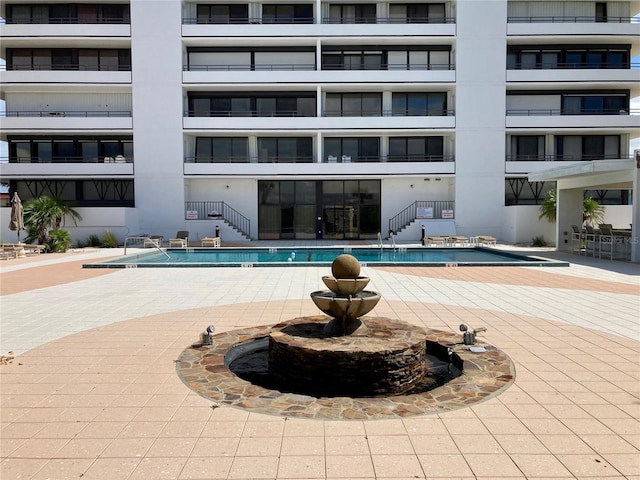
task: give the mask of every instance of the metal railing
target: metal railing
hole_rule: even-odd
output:
[[[187,201],[185,204],[185,212],[196,212],[199,220],[210,218],[213,219],[220,218],[249,238],[251,232],[250,223],[250,219],[246,217],[223,201]],[[185,219],[191,219],[185,213]]]
[[[635,109],[624,108],[620,109],[583,109],[579,111],[569,111],[561,109],[506,109],[506,116],[564,116],[587,115],[636,115],[640,114],[640,109]]]
[[[265,118],[276,117],[307,117],[311,118],[316,116],[315,113],[313,115],[309,115],[305,112],[295,111],[286,111],[266,112],[254,110],[234,110],[230,111],[222,110],[212,110],[208,112],[197,110],[189,110],[185,112],[185,117],[198,117],[202,118],[225,117],[261,117]]]
[[[616,160],[623,160],[632,159],[634,156],[629,156],[617,154],[609,154],[597,153],[591,154],[585,153],[583,154],[574,154],[576,155],[566,154],[561,155],[553,154],[542,154],[538,155],[534,154],[528,155],[520,155],[516,154],[512,155],[506,155],[506,161],[511,162],[530,162],[539,161],[543,162],[578,161]]]
[[[0,117],[5,116],[3,117],[80,117],[85,118],[96,117],[132,117],[132,111],[70,111],[66,110],[48,111],[17,111],[9,110],[4,113],[4,115],[0,112]]]
[[[127,246],[130,241],[135,241],[135,243],[142,243],[146,245],[152,246],[158,250],[168,258],[171,258],[169,254],[156,242],[151,240],[149,236],[127,236],[124,241],[124,250],[123,254],[126,255],[127,251]]]
[[[455,201],[415,201],[396,215],[389,219],[389,231],[396,234],[412,222],[417,219],[417,208],[431,208],[433,211],[433,219],[442,219],[442,210],[449,210],[454,211]]]
[[[89,158],[81,156],[53,156],[49,158],[42,158],[35,156],[18,156],[9,158],[9,163],[62,163],[66,164],[70,163],[74,164],[83,163],[133,163],[133,158],[120,155],[111,156],[91,157]]]
[[[347,111],[341,110],[324,110],[321,114],[325,117],[404,117],[408,116],[427,117],[439,117],[454,116],[456,112],[452,109],[442,109],[430,111],[424,111],[420,113],[416,113],[415,111],[394,109],[392,110],[383,110],[378,109],[374,110]]]
[[[607,15],[602,17],[590,16],[509,16],[507,19],[507,23],[640,23],[640,19],[636,17],[611,16]]]
[[[201,16],[199,17],[184,17],[181,22],[185,25],[217,25],[232,24],[236,25],[247,24],[311,24],[315,23],[315,17],[274,17],[242,17],[230,18],[221,16],[219,17],[207,17]]]
[[[84,20],[80,22],[80,17],[76,16],[70,17],[51,17],[45,18],[41,16],[22,17],[16,18],[8,17],[5,22],[7,24],[91,24],[89,25],[98,24],[130,24],[130,18],[118,17],[96,17],[91,19],[91,21]]]
[[[324,24],[415,24],[455,24],[455,17],[429,16],[419,16],[396,17],[381,17],[361,16],[357,17],[353,16],[337,17],[323,17],[322,22]]]
[[[294,64],[278,63],[280,64],[262,65],[183,65],[183,71],[234,71],[313,71],[317,68],[315,64]]]
[[[396,64],[380,63],[374,65],[364,64],[355,65],[353,64],[339,64],[323,63],[321,69],[327,71],[409,71],[413,70],[420,71],[448,71],[455,70],[455,65],[452,63],[431,63],[427,64],[413,63],[409,64],[405,63]]]
[[[3,65],[0,67],[0,71],[80,71],[92,71],[111,72],[118,71],[131,72],[131,65],[106,65],[84,64],[56,64],[50,63],[43,65]]]
[[[539,62],[529,63],[517,62],[507,66],[507,70],[564,70],[568,69],[581,70],[609,70],[616,69],[621,70],[636,69],[640,68],[640,62],[602,62],[597,64],[593,64],[586,61],[581,61],[579,62]]]

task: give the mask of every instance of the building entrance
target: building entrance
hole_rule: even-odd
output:
[[[360,239],[375,238],[380,230],[381,220],[380,180],[337,180],[315,181],[299,180],[301,181],[259,181],[258,190],[258,239]]]

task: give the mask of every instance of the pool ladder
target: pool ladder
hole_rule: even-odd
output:
[[[390,247],[392,247],[394,252],[396,251],[397,247],[395,241],[395,237],[392,231],[390,231],[389,235],[389,239]],[[382,252],[384,246],[381,234],[381,232],[378,232],[378,237],[379,247]]]
[[[125,238],[124,245],[124,255],[126,255],[127,244],[129,240],[138,240],[138,241],[142,240],[143,242],[148,241],[148,243],[152,244],[154,248],[158,250],[168,258],[171,258],[169,254],[164,250],[160,247],[160,245],[155,242],[150,241],[150,238],[147,236],[128,236]]]

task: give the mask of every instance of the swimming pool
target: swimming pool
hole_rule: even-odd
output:
[[[348,253],[356,257],[362,266],[444,266],[448,267],[457,266],[568,266],[568,263],[554,261],[536,257],[529,257],[480,247],[468,248],[370,248],[348,247],[282,248],[272,247],[268,248],[220,248],[208,249],[194,248],[166,249],[168,256],[156,250],[127,256],[102,262],[82,265],[86,268],[137,268],[172,267],[264,267],[329,266],[339,254]]]

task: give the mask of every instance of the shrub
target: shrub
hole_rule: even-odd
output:
[[[71,239],[69,232],[61,228],[56,228],[49,231],[49,235],[48,250],[52,252],[64,253],[70,248],[72,244]]]
[[[87,242],[87,246],[92,247],[99,247],[103,244],[102,243],[98,235],[93,234],[88,237]]]
[[[101,243],[102,247],[109,248],[115,248],[118,246],[116,237],[111,231],[107,231],[102,238],[102,242]]]
[[[543,236],[541,235],[542,236],[537,236],[532,239],[532,246],[537,247],[544,247],[548,246],[548,244],[545,240]]]

